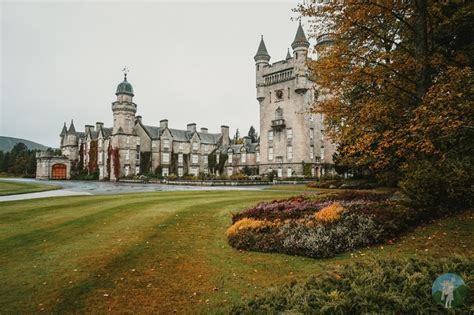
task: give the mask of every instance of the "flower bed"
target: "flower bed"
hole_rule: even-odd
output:
[[[327,258],[346,251],[377,243],[385,239],[393,237],[415,222],[419,217],[409,209],[387,200],[388,195],[354,191],[346,191],[337,195],[329,196],[316,200],[303,196],[294,197],[284,200],[261,203],[254,207],[233,215],[232,220],[232,226],[228,229],[227,234],[229,244],[238,249],[268,252],[275,252],[319,258]]]

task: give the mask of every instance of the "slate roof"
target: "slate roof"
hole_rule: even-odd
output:
[[[263,39],[263,34],[256,54],[254,58],[255,61],[260,60],[265,60],[269,61],[270,59],[270,55],[269,55],[267,50]]]
[[[293,42],[291,46],[294,50],[297,47],[309,47],[310,44],[309,43],[307,39],[301,24],[301,19]]]

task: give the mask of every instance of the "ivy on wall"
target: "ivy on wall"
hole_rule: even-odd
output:
[[[120,158],[119,149],[117,148],[113,148],[112,150],[113,164],[113,168],[114,174],[116,181],[118,181],[120,174]]]
[[[78,170],[81,171],[84,169],[84,144],[82,143],[79,148],[79,159]]]
[[[109,143],[107,151],[107,161],[106,166],[107,176],[110,177],[111,171],[111,163],[112,147],[110,143]]]
[[[90,143],[90,148],[88,154],[89,155],[88,170],[89,173],[93,173],[97,172],[98,168],[98,159],[97,161],[98,153],[98,144],[97,140],[92,140]]]
[[[152,163],[151,156],[151,152],[140,152],[140,173],[143,174],[147,174],[151,172]]]

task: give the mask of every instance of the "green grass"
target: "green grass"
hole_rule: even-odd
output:
[[[375,255],[421,255],[446,256],[456,253],[472,252],[474,246],[472,235],[473,214],[469,212],[422,227],[391,245],[379,246],[325,260],[319,260],[275,254],[237,251],[227,245],[225,232],[231,221],[231,214],[261,201],[285,198],[296,192],[269,191],[206,191],[149,193],[118,195],[60,197],[2,203],[0,211],[0,310],[5,313],[35,313],[43,310],[52,313],[90,312],[150,313],[163,312],[196,313],[227,312],[231,304],[259,293],[269,287],[293,280],[302,280],[321,271],[330,264],[339,264],[354,259],[363,259],[369,252]]]
[[[0,196],[20,194],[38,192],[51,190],[60,189],[60,186],[41,184],[12,181],[0,181]]]

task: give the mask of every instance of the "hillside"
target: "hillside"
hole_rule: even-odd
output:
[[[21,142],[25,144],[30,150],[46,150],[48,147],[45,146],[35,142],[24,139],[9,137],[4,136],[0,136],[0,151],[11,151],[15,144]]]

